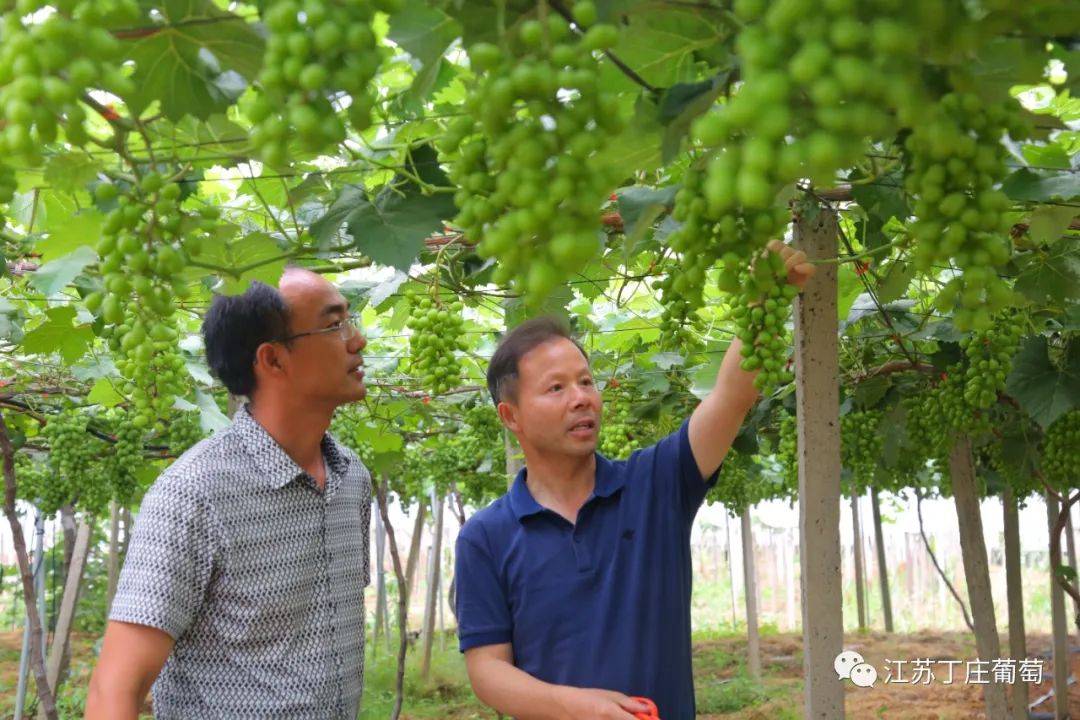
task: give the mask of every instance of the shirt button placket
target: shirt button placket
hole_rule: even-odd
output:
[[[583,529],[580,522],[572,529],[572,536],[573,548],[577,569],[581,571],[589,569],[591,565],[591,561],[587,545],[584,540],[583,533]]]
[[[330,639],[336,671],[335,676],[336,704],[339,717],[345,717],[344,700],[344,679],[342,669],[342,660],[338,646],[337,609],[333,593],[333,586],[331,580],[331,571],[333,556],[329,548],[328,527],[328,495],[324,494],[322,506],[323,572],[324,585],[326,592],[328,626],[331,632]]]

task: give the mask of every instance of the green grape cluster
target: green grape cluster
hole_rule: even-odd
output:
[[[86,307],[103,318],[109,343],[125,381],[121,391],[131,399],[136,411],[130,420],[137,428],[145,428],[170,411],[176,397],[186,394],[188,386],[186,367],[178,348],[180,333],[176,316],[176,299],[187,297],[189,290],[184,274],[190,256],[199,254],[219,214],[215,208],[205,208],[199,215],[181,210],[181,188],[176,182],[167,182],[159,173],[145,174],[135,190],[118,196],[116,185],[101,184],[94,191],[100,203],[116,201],[118,206],[107,215],[97,248],[104,288],[85,297]]]
[[[198,411],[182,412],[172,419],[168,425],[165,441],[172,455],[177,458],[205,437],[202,427],[200,415]]]
[[[74,493],[72,501],[76,509],[91,515],[100,516],[107,512],[109,503],[113,498],[114,489],[118,484],[114,478],[117,468],[116,463],[109,456],[96,458],[90,465],[86,474],[74,481]]]
[[[375,99],[372,82],[382,61],[373,24],[376,11],[397,12],[404,6],[403,0],[272,0],[264,5],[263,19],[269,32],[263,69],[258,80],[262,90],[249,109],[249,116],[255,124],[252,134],[252,143],[266,163],[279,166],[287,161],[290,143],[294,141],[303,152],[321,152],[346,140],[347,128],[337,112],[344,97],[349,97],[348,120],[354,130],[361,131],[370,126]]]
[[[463,503],[472,507],[481,507],[505,492],[507,485],[505,453],[502,425],[493,406],[483,402],[476,402],[460,407],[459,422],[454,425],[451,432],[438,434],[406,455],[405,468],[402,474],[402,490],[407,494],[417,495],[425,487],[434,486],[441,495],[453,490]]]
[[[0,16],[0,127],[0,156],[36,166],[42,160],[41,147],[56,141],[61,126],[67,143],[80,146],[89,140],[84,124],[87,114],[79,99],[91,88],[106,90],[122,97],[133,92],[133,83],[120,69],[120,43],[99,24],[106,20],[122,23],[140,16],[136,0],[111,0],[105,4],[97,0],[18,0]],[[36,14],[46,6],[56,11],[42,19]]]
[[[988,329],[974,332],[961,340],[961,347],[965,350],[966,361],[964,399],[972,408],[987,409],[997,402],[998,394],[1005,386],[1007,377],[1012,367],[1012,359],[1018,348],[1024,332],[1023,316],[1017,313],[1007,313],[995,319]]]
[[[1059,488],[1074,487],[1080,476],[1080,410],[1071,410],[1057,419],[1048,427],[1044,438],[1041,465],[1043,473],[1047,481]]]
[[[139,490],[137,478],[137,473],[145,465],[144,448],[144,431],[132,423],[126,412],[121,412],[114,418],[116,429],[115,435],[116,440],[107,459],[110,496],[120,504],[126,506],[134,501]]]
[[[796,287],[787,283],[787,271],[783,260],[779,254],[766,250],[757,254],[751,267],[743,270],[738,281],[739,291],[733,302],[731,314],[737,324],[737,335],[742,342],[742,360],[740,366],[745,372],[761,370],[754,380],[754,386],[763,391],[792,381],[793,375],[787,368],[787,357],[790,348],[786,326],[792,300],[799,293]]]
[[[720,502],[733,517],[739,517],[744,510],[766,500],[796,498],[798,493],[798,484],[790,482],[786,473],[778,473],[763,472],[760,456],[749,455],[730,449],[721,466],[715,486],[708,494],[707,499]]]
[[[914,450],[919,450],[925,458],[940,458],[946,455],[956,434],[963,433],[973,436],[981,435],[991,429],[990,415],[972,406],[965,398],[965,375],[961,365],[953,365],[942,377],[936,386],[906,400],[908,438]]]
[[[563,18],[551,12],[546,18],[523,21],[502,48],[482,42],[469,47],[470,64],[476,75],[476,86],[465,101],[466,114],[452,121],[439,147],[451,159],[449,176],[460,189],[454,197],[460,212],[454,221],[468,237],[479,240],[477,251],[482,257],[499,259],[491,280],[500,284],[512,282],[531,305],[540,302],[561,282],[580,269],[601,249],[598,227],[601,207],[619,178],[613,175],[610,159],[603,154],[622,125],[615,95],[602,90],[595,52],[612,47],[618,35],[613,25],[596,24],[577,37]],[[596,8],[586,1],[575,8],[580,28],[591,24]]]
[[[843,466],[851,473],[852,483],[851,492],[859,493],[874,482],[877,468],[883,451],[883,439],[880,429],[882,414],[878,411],[852,411],[841,417],[841,455]]]
[[[727,454],[720,469],[716,483],[707,497],[711,500],[722,503],[729,514],[734,517],[740,517],[744,509],[752,506],[757,501],[747,465],[742,454],[732,449]]]
[[[786,486],[797,489],[799,484],[798,477],[798,453],[797,420],[794,415],[784,414],[779,424],[777,446],[775,456],[780,465]]]
[[[65,483],[55,477],[47,462],[34,460],[25,453],[20,453],[15,456],[18,497],[35,505],[41,512],[51,515],[56,513],[60,507],[68,502],[69,498]]]
[[[503,449],[502,425],[494,408],[486,403],[479,403],[465,410],[463,431],[459,435],[463,454],[472,464],[470,469],[474,470],[485,461],[491,462],[496,458],[504,454]]]
[[[914,260],[920,270],[927,271],[952,259],[962,272],[944,285],[935,302],[943,312],[955,309],[953,321],[959,330],[988,330],[992,314],[1005,308],[1011,301],[1012,292],[996,270],[1011,258],[1008,211],[1012,203],[997,186],[1006,175],[1008,152],[1001,141],[1006,132],[1015,139],[1026,137],[1027,132],[1013,103],[988,104],[972,93],[949,93],[935,106],[926,107],[926,118],[915,125],[904,146],[908,157],[904,187],[917,197],[914,208],[916,218],[909,230],[917,242]]]
[[[988,465],[997,472],[1001,480],[1011,488],[1016,498],[1022,500],[1033,493],[1040,492],[1042,488],[1036,474],[1027,472],[1016,462],[1006,457],[1002,441],[997,438],[992,438],[983,448]]]
[[[734,9],[744,23],[736,39],[743,85],[729,101],[698,119],[693,128],[694,138],[711,150],[700,195],[706,216],[721,225],[724,243],[744,257],[776,235],[787,216],[775,206],[780,189],[804,177],[831,186],[838,170],[854,163],[862,155],[867,138],[889,137],[896,130],[895,107],[914,105],[919,63],[916,27],[888,0],[827,0],[822,6],[809,0],[781,0],[769,4],[758,0],[739,0]]]
[[[49,447],[48,465],[52,475],[40,490],[40,506],[43,512],[52,514],[63,505],[74,502],[89,488],[93,488],[97,483],[101,465],[97,460],[103,448],[101,441],[94,438],[87,432],[89,416],[69,408],[61,411],[47,422],[42,431],[42,436],[47,440]]]
[[[646,446],[648,433],[643,432],[645,422],[641,419],[633,418],[630,395],[620,386],[613,388],[609,385],[604,402],[604,409],[599,440],[599,452],[609,458],[624,459],[630,456],[633,452]]]
[[[410,331],[410,364],[412,373],[418,376],[425,389],[437,394],[446,392],[460,385],[462,374],[462,365],[455,352],[465,350],[467,346],[464,336],[463,304],[457,300],[444,304],[439,298],[427,293],[417,295],[411,291],[407,295],[413,307],[407,325]]]
[[[669,247],[677,253],[677,261],[669,275],[653,284],[653,288],[661,291],[665,306],[661,326],[662,334],[673,341],[682,340],[679,331],[684,321],[702,304],[706,274],[719,260],[724,261],[719,283],[722,291],[733,293],[739,289],[739,269],[747,263],[753,248],[760,248],[771,238],[777,235],[789,216],[785,207],[773,207],[756,211],[728,212],[718,210],[706,195],[706,169],[694,164],[687,171],[683,185],[676,194],[672,217],[682,224],[668,238]]]

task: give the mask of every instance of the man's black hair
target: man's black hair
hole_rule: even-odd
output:
[[[566,323],[554,316],[541,316],[527,321],[517,326],[501,340],[489,364],[487,372],[487,386],[493,402],[497,406],[501,400],[517,400],[517,385],[520,359],[531,350],[544,343],[557,338],[569,339],[580,350],[587,361],[589,357],[579,342],[575,339]]]
[[[255,387],[254,367],[256,350],[261,344],[285,338],[288,332],[288,312],[286,303],[278,289],[255,280],[243,294],[230,296],[216,294],[204,319],[202,327],[208,364],[212,373],[223,382],[230,393],[250,397]]]

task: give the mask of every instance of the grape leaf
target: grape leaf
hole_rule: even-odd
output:
[[[73,326],[72,322],[75,318],[76,310],[71,304],[47,309],[45,322],[27,333],[23,339],[22,348],[26,353],[47,354],[59,352],[67,364],[72,364],[82,356],[93,339],[93,333],[88,325]]]
[[[1080,239],[1075,238],[1059,242],[1049,252],[1033,252],[1018,261],[1021,270],[1015,284],[1015,289],[1034,302],[1042,304],[1050,302],[1060,305],[1064,305],[1071,300],[1080,299]]]
[[[34,273],[31,279],[32,285],[47,297],[52,297],[65,288],[87,265],[99,259],[94,249],[84,245],[67,255],[42,266]]]
[[[160,101],[161,110],[168,119],[178,120],[189,114],[201,119],[225,111],[257,76],[262,64],[264,41],[253,25],[237,15],[220,10],[211,0],[165,0],[157,9],[163,24],[130,38],[125,38],[130,44],[125,50],[128,58],[136,63],[133,78],[136,90],[125,99],[134,114],[140,114],[155,101]]]
[[[116,390],[111,380],[103,377],[97,380],[86,399],[89,404],[97,404],[107,407],[113,407],[124,401],[124,397]]]
[[[1037,336],[1027,340],[1015,358],[1013,368],[1007,380],[1007,391],[1035,421],[1045,428],[1060,416],[1077,406],[1080,401],[1080,343],[1073,342],[1063,368],[1059,370],[1050,360],[1046,336]]]
[[[1080,173],[1064,173],[1053,171],[1039,171],[1026,168],[1021,168],[1005,178],[1001,188],[1012,200],[1042,202],[1052,200],[1067,201],[1080,196]]]

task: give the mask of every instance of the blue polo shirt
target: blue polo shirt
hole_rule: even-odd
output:
[[[611,461],[597,454],[595,490],[579,512],[577,525],[538,504],[528,489],[526,470],[521,470],[509,492],[468,520],[456,543],[456,603],[461,651],[484,645],[512,643],[515,665],[535,678],[555,684],[606,689],[655,700],[662,720],[691,720],[696,716],[691,660],[690,610],[692,577],[690,538],[692,522],[716,476],[703,479],[690,450],[687,420],[678,431],[623,461]]]

